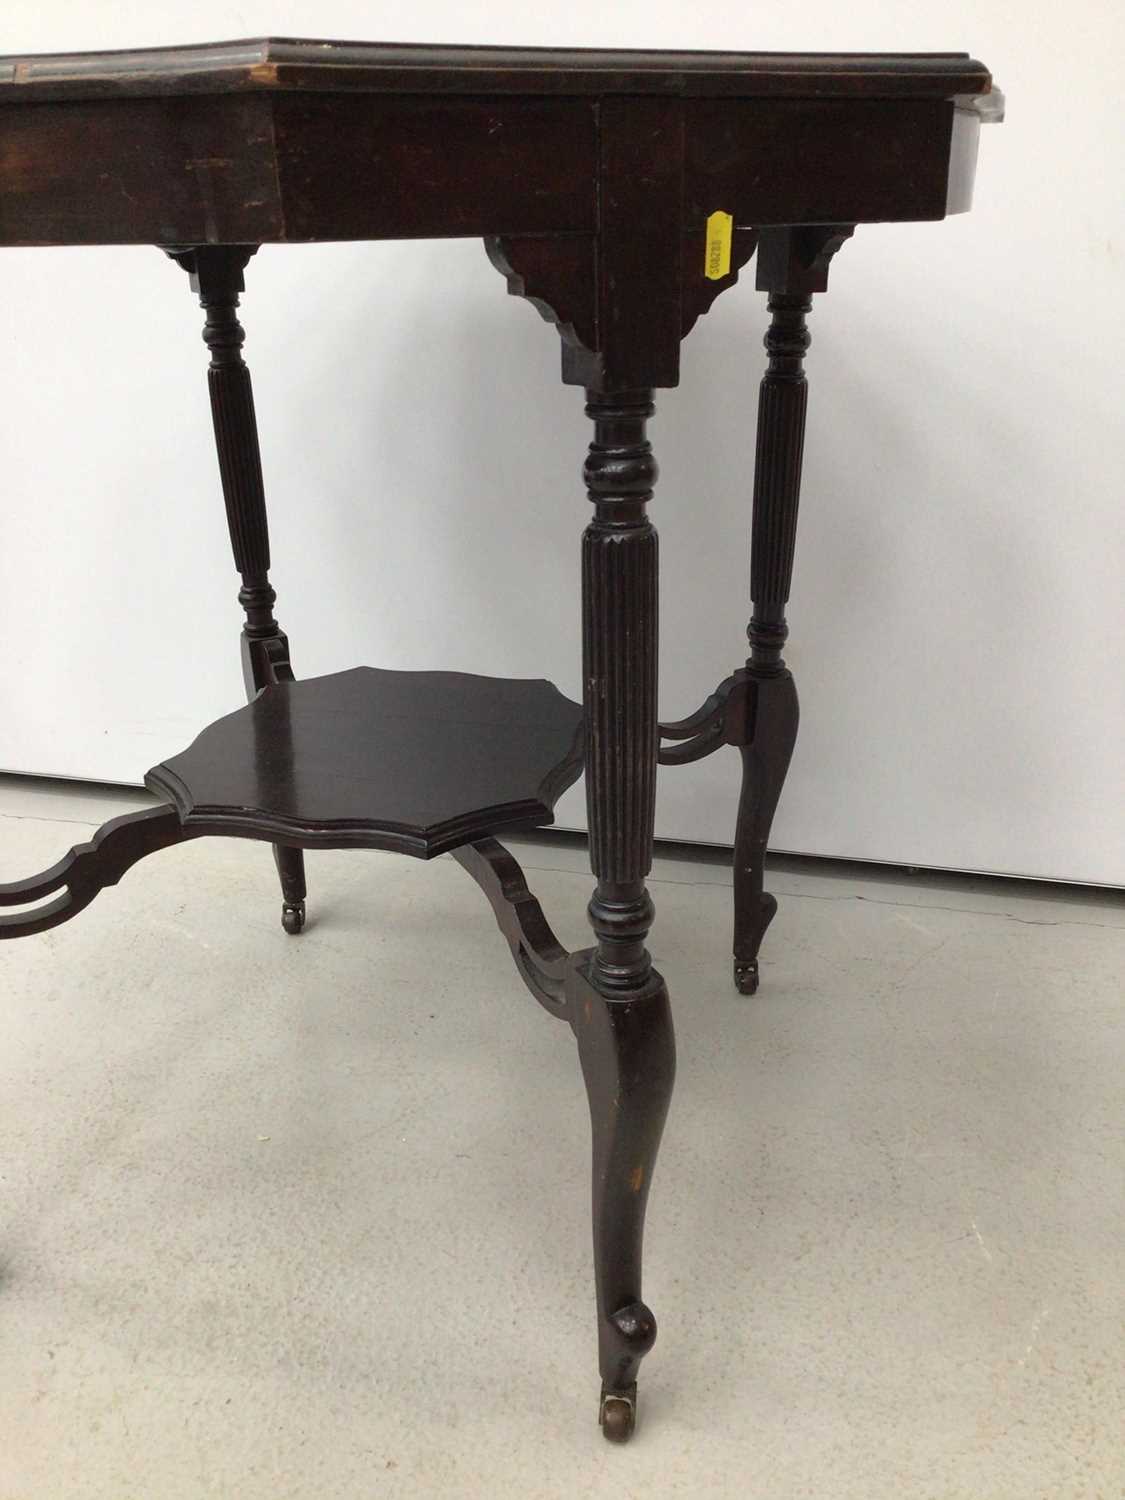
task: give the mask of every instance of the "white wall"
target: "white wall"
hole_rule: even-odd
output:
[[[1125,884],[1125,508],[1122,504],[1123,158],[1117,76],[1125,42],[1118,0],[976,0],[674,5],[362,5],[355,0],[92,4],[87,0],[4,0],[0,51],[58,50],[283,34],[407,40],[796,49],[968,50],[988,64],[1009,96],[1008,123],[983,132],[975,211],[942,224],[862,227],[834,263],[831,292],[814,307],[806,479],[788,655],[802,689],[803,729],[772,842],[790,850]],[[251,265],[244,309],[270,499],[279,608],[302,676],[357,663],[547,676],[578,694],[577,540],[588,510],[577,477],[588,434],[579,392],[559,384],[556,334],[505,290],[476,241],[263,250]],[[237,608],[210,438],[198,315],[183,275],[153,249],[0,253],[5,517],[0,565],[0,768],[129,781],[240,700]],[[681,388],[662,394],[653,433],[663,472],[654,512],[663,537],[663,713],[686,714],[745,654],[749,462],[765,314],[750,278],[719,301],[685,344]],[[662,777],[657,832],[673,838],[731,841],[738,758],[730,751]],[[561,808],[560,823],[581,825],[578,791]]]

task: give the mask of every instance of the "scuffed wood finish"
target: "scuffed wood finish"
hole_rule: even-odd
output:
[[[40,104],[0,103],[0,245],[263,243],[287,238],[277,175],[272,102],[267,96],[228,95],[216,98],[138,99]]]
[[[566,359],[572,351],[564,348],[564,380],[606,390],[677,384],[681,333],[681,194],[684,104],[677,100],[645,99],[606,99],[599,109],[599,158],[598,349],[597,367]]]
[[[771,54],[414,46],[268,39],[139,52],[0,59],[0,245],[148,243],[164,248],[189,271],[203,307],[217,453],[241,595],[248,706],[208,727],[188,750],[148,774],[167,805],[111,824],[45,874],[0,887],[0,908],[39,902],[31,912],[0,915],[0,937],[31,935],[68,919],[145,854],[206,833],[265,840],[275,845],[289,931],[304,922],[303,848],[377,847],[427,858],[450,850],[487,895],[518,972],[541,1006],[574,1029],[592,1125],[592,1207],[602,1430],[623,1442],[636,1424],[638,1366],[655,1341],[656,1321],[642,1294],[642,1242],[647,1199],[675,1075],[675,1047],[668,993],[646,947],[654,912],[648,892],[657,763],[686,765],[726,744],[741,751],[743,781],[735,843],[735,982],[747,994],[757,986],[759,944],[777,904],[763,889],[765,848],[797,731],[797,691],[782,655],[795,551],[805,417],[806,316],[836,251],[858,222],[930,220],[969,208],[980,123],[1002,111],[986,69],[964,55]],[[479,236],[508,287],[558,328],[564,382],[584,388],[594,434],[583,474],[594,511],[582,541],[583,707],[545,682],[359,669],[297,683],[273,608],[268,527],[253,398],[237,310],[245,266],[257,247],[304,241]],[[750,658],[684,719],[657,725],[657,536],[647,514],[657,471],[646,433],[654,389],[678,383],[681,342],[758,250],[756,284],[769,295],[768,365],[759,400],[752,528]],[[587,908],[595,946],[565,951],[497,832],[543,824],[585,760],[594,891]],[[730,226],[729,264],[724,240],[708,241],[708,224]]]
[[[592,1208],[599,1358],[602,1387],[598,1420],[608,1441],[625,1442],[632,1434],[636,1423],[638,1367],[656,1341],[656,1318],[642,1297],[642,1253],[645,1215],[656,1158],[673,1089],[675,1074],[675,1044],[668,992],[661,977],[651,968],[642,983],[607,994],[595,953],[576,954],[568,985],[569,1011],[576,1038],[589,1103],[592,1131]]]
[[[660,94],[774,97],[797,94],[891,97],[946,97],[984,94],[990,89],[989,71],[966,54],[758,53],[621,49],[452,46],[266,38],[178,47],[0,58],[0,86],[29,99],[141,96],[233,91],[360,91],[397,93]]]
[[[339,239],[600,233],[619,237],[622,257],[639,253],[653,215],[675,233],[697,231],[715,207],[731,213],[742,231],[768,224],[932,218],[968,208],[981,110],[971,101],[993,99],[988,71],[962,54],[885,56],[665,53],[404,47],[263,40],[170,50],[0,59],[0,244],[66,243],[251,244]],[[648,272],[662,281],[649,335],[631,325],[629,357],[639,364],[648,337],[660,342],[665,299],[678,300],[675,260],[651,242]],[[621,383],[668,385],[666,354],[641,376],[622,370]],[[602,289],[597,298],[607,335],[628,310]],[[683,316],[666,315],[688,327],[700,310],[689,292]],[[627,303],[633,281],[616,288]],[[593,384],[588,370],[573,383]]]
[[[637,1368],[656,1338],[655,1316],[641,1298],[641,1249],[648,1190],[674,1078],[674,1044],[667,990],[645,946],[654,911],[644,880],[651,866],[657,752],[657,536],[646,512],[658,471],[645,430],[653,407],[649,388],[608,393],[590,391],[587,410],[596,427],[583,473],[595,513],[583,537],[583,652],[587,741],[587,795],[591,864],[598,881],[588,909],[598,946],[577,958],[569,1004],[590,1105],[593,1145],[593,1224],[602,1386],[600,1420],[607,1439],[625,1441],[635,1424]]]

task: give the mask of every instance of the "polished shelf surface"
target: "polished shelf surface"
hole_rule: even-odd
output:
[[[175,805],[185,830],[267,838],[304,847],[367,847],[393,850],[427,858],[501,830],[551,823],[556,799],[582,770],[582,709],[543,679],[501,679],[451,672],[400,672],[361,667],[326,676],[268,686],[249,704],[208,726],[186,751],[148,772],[145,784]]]

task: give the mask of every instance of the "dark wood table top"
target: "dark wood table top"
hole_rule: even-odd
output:
[[[989,72],[966,54],[787,54],[421,46],[265,39],[176,48],[0,59],[0,245],[148,244],[176,248],[368,239],[482,237],[513,291],[532,299],[564,333],[564,379],[588,386],[675,385],[680,341],[773,227],[815,230],[794,252],[808,260],[807,288],[820,289],[825,230],[871,222],[939,219],[970,207],[980,123],[1000,112]],[[713,265],[707,225],[727,224],[729,256]],[[780,286],[770,252],[759,256],[759,285]]]

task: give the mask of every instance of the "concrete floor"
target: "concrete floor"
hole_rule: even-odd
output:
[[[281,934],[269,854],[258,845],[209,839],[152,857],[69,926],[3,947],[0,1016],[0,1500],[143,1500],[646,1496],[895,1500],[1074,1500],[1125,1494],[1125,1003],[1125,898],[1112,894],[783,863],[770,882],[781,901],[757,998],[738,998],[728,982],[729,874],[716,862],[658,861],[653,949],[676,1007],[681,1068],[649,1212],[646,1288],[662,1333],[643,1370],[641,1425],[632,1445],[615,1450],[598,1435],[587,1199],[588,1119],[572,1039],[521,988],[481,895],[455,863],[353,853],[310,855],[311,921],[300,940]],[[139,797],[0,779],[0,880],[29,876]],[[589,881],[581,850],[538,842],[518,849],[564,942],[582,946]]]

